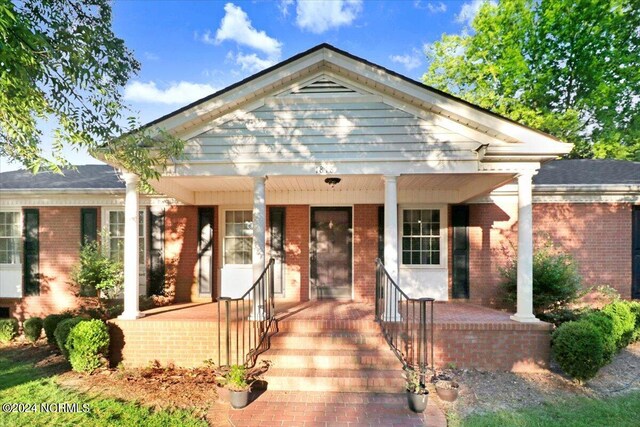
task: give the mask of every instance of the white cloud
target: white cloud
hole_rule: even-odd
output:
[[[172,104],[186,104],[206,96],[216,91],[211,85],[188,82],[186,81],[174,82],[163,88],[159,88],[154,81],[145,82],[133,81],[126,86],[124,92],[124,99],[131,101],[145,103]]]
[[[406,69],[410,71],[422,65],[421,54],[419,50],[413,48],[412,53],[403,55],[391,55],[390,58],[391,61],[402,64]]]
[[[318,34],[322,33],[330,29],[342,26],[350,25],[357,17],[362,10],[362,0],[298,0],[296,10],[296,23],[299,28]]]
[[[484,3],[488,2],[494,6],[498,4],[493,0],[473,0],[470,2],[463,4],[459,13],[455,15],[455,21],[470,26]]]
[[[263,31],[259,31],[254,28],[246,13],[238,6],[231,3],[227,3],[224,8],[226,13],[221,22],[220,27],[217,31],[215,37],[215,43],[218,44],[228,40],[234,41],[239,44],[258,50],[266,54],[271,58],[280,57],[282,44],[276,39],[269,36]],[[205,33],[203,40],[211,38]]]
[[[254,53],[248,54],[239,53],[235,55],[232,54],[228,56],[234,59],[237,64],[239,64],[244,71],[256,72],[274,65],[277,61],[269,58],[263,59],[259,57]]]
[[[293,5],[295,2],[295,0],[280,0],[278,3],[278,7],[282,15],[282,16],[287,17],[289,13],[289,7]]]
[[[155,61],[159,59],[159,56],[152,52],[145,51],[143,55],[144,55],[145,59],[152,61]]]
[[[434,14],[447,12],[447,8],[446,4],[441,1],[437,2],[427,2],[425,3],[420,0],[414,0],[414,7],[421,9],[425,9]]]

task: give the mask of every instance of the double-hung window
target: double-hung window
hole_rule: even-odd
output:
[[[251,210],[234,210],[225,212],[225,226],[224,249],[224,264],[239,265],[252,263],[253,216]]]
[[[124,211],[108,211],[109,251],[110,258],[117,261],[124,261],[124,245],[125,215]],[[139,210],[139,227],[138,231],[139,247],[139,261],[140,265],[145,265],[145,251],[144,212]]]
[[[441,253],[440,229],[441,221],[439,209],[403,209],[402,214],[402,265],[440,265]]]
[[[21,213],[17,211],[0,211],[0,264],[15,265],[21,263],[22,241]]]

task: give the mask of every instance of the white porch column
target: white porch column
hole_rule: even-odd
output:
[[[538,322],[539,320],[533,315],[533,231],[532,208],[532,178],[534,173],[531,170],[518,175],[518,236],[517,259],[517,311],[510,319],[521,322]]]
[[[132,173],[126,172],[122,174],[126,184],[125,205],[124,253],[124,310],[118,319],[131,320],[139,318],[143,316],[139,311],[139,240],[138,236],[139,220],[139,210],[138,191],[137,187],[139,182],[138,176]]]
[[[253,221],[252,259],[253,261],[253,282],[257,281],[265,268],[266,240],[266,216],[265,185],[266,177],[254,177]],[[255,304],[252,312],[251,319],[264,319],[264,308],[261,304]],[[258,292],[253,295],[254,301],[262,301],[263,296]]]
[[[398,255],[398,221],[397,214],[398,210],[397,191],[397,175],[384,175],[385,186],[384,215],[384,264],[387,271],[396,284],[399,284]],[[400,321],[401,319],[396,305],[385,295],[387,303],[385,308],[384,321]],[[388,292],[385,288],[382,292]]]

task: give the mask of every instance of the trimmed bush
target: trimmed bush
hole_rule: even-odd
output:
[[[82,322],[73,327],[67,339],[66,344],[69,354],[69,359],[74,371],[83,372],[91,372],[102,365],[102,357],[107,355],[109,343],[109,335],[107,325],[99,320],[95,319]]]
[[[25,337],[31,342],[35,342],[41,337],[43,326],[43,320],[39,317],[32,317],[28,319],[23,323],[23,328]]]
[[[595,311],[583,317],[582,320],[590,323],[596,327],[600,333],[603,344],[603,364],[610,363],[617,351],[617,343],[613,334],[614,324],[612,318],[607,314],[600,311]]]
[[[57,345],[56,339],[54,334],[57,327],[60,322],[64,320],[69,319],[73,317],[73,315],[69,313],[62,313],[60,314],[54,314],[46,316],[43,322],[43,326],[48,343],[53,345]]]
[[[621,301],[615,301],[605,306],[601,311],[612,317],[614,329],[612,333],[615,338],[617,347],[620,349],[626,347],[631,341],[635,326],[635,316],[631,311],[627,302]]]
[[[594,377],[604,362],[604,345],[601,333],[596,326],[585,320],[574,322],[568,322],[560,326],[553,334],[552,340],[553,340],[552,352],[555,359],[562,369],[569,375],[581,381],[587,380]]]
[[[81,322],[86,321],[86,319],[78,317],[72,317],[74,318],[66,319],[61,321],[56,328],[54,333],[58,347],[61,351],[64,356],[68,360],[69,358],[69,352],[66,343],[68,337],[72,329]]]
[[[585,316],[594,311],[593,309],[589,308],[583,308],[573,309],[566,307],[562,307],[543,313],[539,314],[540,320],[554,324],[557,328],[564,323],[571,321],[576,321],[580,320]]]
[[[568,254],[559,252],[548,242],[543,246],[535,249],[533,261],[533,304],[534,312],[538,314],[564,306],[578,297],[578,293],[581,288],[581,278],[578,272],[577,267],[572,257]],[[517,261],[514,257],[509,262],[507,266],[499,269],[503,279],[502,284],[506,302],[514,305],[517,300]]]
[[[640,341],[640,302],[634,302],[636,301],[628,303],[630,310],[635,316],[635,325],[634,330],[631,337],[631,342]]]
[[[7,319],[0,319],[0,342],[7,343],[11,341],[16,337],[18,333],[18,329],[19,325],[17,319],[13,318]]]

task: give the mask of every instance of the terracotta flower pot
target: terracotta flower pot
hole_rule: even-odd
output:
[[[440,399],[444,401],[451,402],[455,401],[458,397],[459,387],[458,383],[451,381],[445,381],[441,380],[441,381],[436,382],[435,386],[437,394]]]
[[[418,394],[407,391],[408,404],[410,409],[414,412],[419,413],[424,412],[427,406],[428,400],[428,391],[425,390],[424,394]]]

